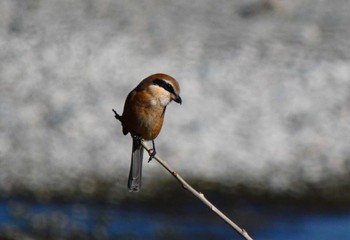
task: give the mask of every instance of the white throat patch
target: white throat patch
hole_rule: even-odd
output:
[[[167,106],[168,104],[171,100],[171,96],[170,92],[167,91],[163,88],[159,86],[155,85],[150,85],[149,87],[152,94],[152,95],[156,98],[150,101],[151,105],[155,105],[159,104],[163,106]]]

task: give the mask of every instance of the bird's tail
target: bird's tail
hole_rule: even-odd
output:
[[[133,137],[131,161],[130,171],[128,181],[128,186],[129,190],[133,192],[137,192],[140,190],[141,184],[142,172],[143,152],[143,148],[141,144],[141,140],[135,137]]]

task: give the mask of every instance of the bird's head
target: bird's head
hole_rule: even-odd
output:
[[[163,106],[165,106],[172,100],[180,104],[182,103],[182,100],[180,96],[180,88],[178,82],[172,77],[168,75],[160,73],[149,76],[147,79],[145,79],[149,84],[148,88],[152,93],[160,102]]]

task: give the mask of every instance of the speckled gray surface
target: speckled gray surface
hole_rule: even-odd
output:
[[[298,1],[275,0],[269,8],[254,1],[169,1],[163,2],[121,1],[101,0],[98,4],[92,1],[22,1],[2,0],[0,6],[0,189],[6,192],[18,185],[31,189],[52,189],[66,191],[77,186],[88,191],[94,191],[94,180],[100,179],[115,183],[118,190],[125,188],[129,164],[131,143],[129,137],[124,137],[112,114],[111,108],[121,111],[126,95],[143,78],[155,72],[164,72],[176,77],[182,86],[183,106],[172,104],[168,107],[163,130],[156,142],[159,154],[187,178],[205,178],[226,184],[260,182],[262,178],[271,189],[287,189],[305,183],[315,183],[326,180],[337,183],[339,177],[350,173],[350,40],[350,2],[341,0],[329,1]],[[145,184],[164,178],[165,174],[154,161],[144,166]]]

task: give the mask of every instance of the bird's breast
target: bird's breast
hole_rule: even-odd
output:
[[[140,113],[138,117],[139,121],[139,131],[143,139],[147,140],[151,140],[156,138],[160,132],[162,127],[164,117],[165,109],[164,107],[161,107],[157,105],[150,105],[150,106],[143,109],[138,113]]]
[[[158,135],[162,127],[166,106],[163,106],[159,99],[155,98],[150,94],[146,92],[132,92],[128,97],[124,108],[123,117],[123,126],[127,131],[142,137],[143,139],[147,140],[151,140],[155,139]]]

